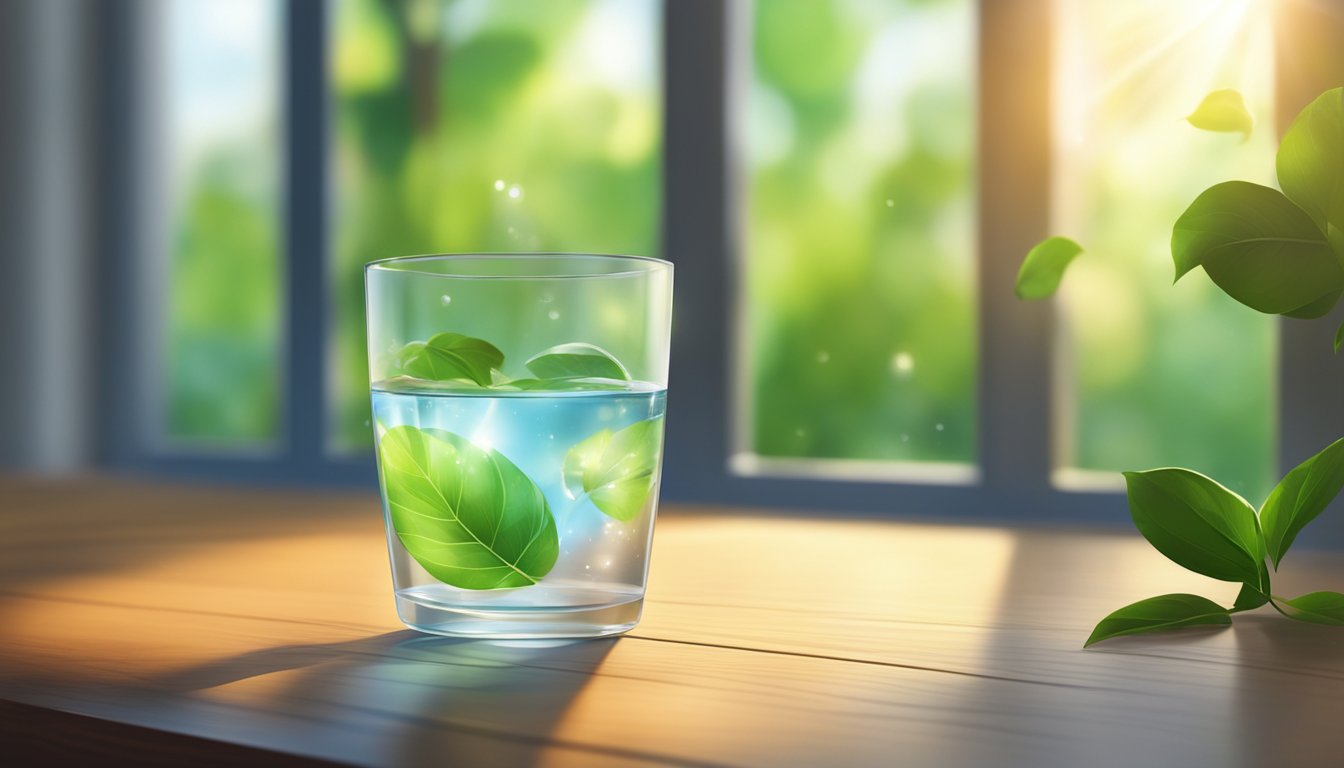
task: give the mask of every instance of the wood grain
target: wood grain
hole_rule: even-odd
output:
[[[1233,629],[1118,640],[1085,652],[1080,646],[1094,622],[1115,607],[1152,594],[1187,590],[1230,602],[1236,589],[1172,567],[1134,535],[816,519],[709,508],[672,508],[659,519],[644,620],[620,639],[561,643],[494,643],[429,637],[400,628],[393,611],[379,505],[374,496],[163,487],[98,479],[51,481],[0,479],[0,699],[177,735],[357,765],[1099,765],[1338,765],[1332,721],[1344,705],[1344,632],[1286,621],[1268,612],[1239,616]],[[1344,587],[1344,559],[1293,552],[1275,582],[1282,593]]]

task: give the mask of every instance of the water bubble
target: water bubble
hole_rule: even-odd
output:
[[[795,435],[800,438],[806,436],[806,430],[803,428],[797,428],[795,431]]]
[[[901,440],[904,444],[909,442],[909,435],[907,434],[902,434],[901,436]]]
[[[497,179],[494,183],[494,189],[497,191],[503,191],[505,188],[505,182],[501,179]]]
[[[944,431],[944,426],[942,423],[938,423],[937,425],[936,423],[935,429],[940,432]]]
[[[892,199],[887,199],[885,202],[886,207],[890,208],[894,207],[894,200]]]
[[[442,295],[440,300],[442,305],[447,306],[451,304],[452,300],[451,296],[447,294]]]
[[[517,185],[511,185],[508,189],[508,197],[515,200],[520,199],[522,195],[522,189]]]
[[[553,302],[555,297],[552,293],[547,292],[540,295],[540,302],[544,304]]]
[[[816,354],[816,359],[819,364],[823,364],[827,363],[830,359],[829,351],[821,350]]]
[[[555,310],[549,310],[548,315],[549,319],[554,320],[558,320],[560,317],[560,313]]]

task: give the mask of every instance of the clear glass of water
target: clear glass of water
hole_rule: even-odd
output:
[[[366,267],[366,310],[374,433],[396,603],[400,618],[409,627],[430,633],[501,638],[604,636],[627,631],[638,622],[642,608],[660,477],[671,314],[672,264],[652,258],[579,254],[460,254],[405,257],[374,262]]]

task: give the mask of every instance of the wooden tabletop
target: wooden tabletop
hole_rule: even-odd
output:
[[[151,756],[174,744],[220,758],[282,754],[359,765],[549,765],[1276,766],[1341,764],[1338,718],[1344,710],[1344,631],[1289,622],[1266,610],[1237,617],[1233,628],[1117,640],[1084,652],[1080,645],[1100,616],[1127,602],[1163,592],[1191,591],[1230,603],[1236,588],[1183,572],[1131,535],[813,518],[707,508],[666,508],[658,523],[645,614],[639,627],[619,639],[547,643],[460,641],[404,630],[395,618],[379,507],[375,496],[165,487],[102,479],[51,481],[0,479],[0,691],[8,746]],[[1293,552],[1277,580],[1284,593],[1344,588],[1344,558]]]

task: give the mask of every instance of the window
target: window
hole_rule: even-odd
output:
[[[160,157],[158,188],[163,205],[154,207],[157,264],[150,272],[164,275],[162,337],[156,346],[162,386],[147,389],[158,412],[151,417],[157,436],[173,440],[251,446],[275,441],[280,431],[279,396],[281,370],[281,250],[279,134],[279,5],[272,0],[174,0],[162,4],[160,128],[166,150]]]
[[[1275,321],[1233,302],[1200,273],[1171,285],[1170,225],[1204,188],[1232,177],[1274,185],[1275,124],[1274,55],[1269,5],[1256,3],[1162,2],[1097,3],[1086,0],[1059,0],[1055,59],[1071,63],[1055,70],[1053,229],[1077,239],[1089,253],[1072,266],[1058,304],[1062,332],[1056,348],[1062,386],[1056,399],[1059,481],[1072,485],[1119,484],[1118,470],[1152,466],[1186,466],[1204,471],[1251,499],[1263,500],[1276,478],[1274,385]],[[1246,98],[1258,124],[1249,138],[1194,130],[1179,120],[1214,87],[1238,88]]]
[[[891,477],[902,460],[967,465],[908,468],[904,476],[971,478],[976,457],[974,201],[975,18],[970,0],[932,2],[823,0],[776,0],[755,3],[750,32],[752,62],[743,149],[748,181],[743,245],[744,279],[741,377],[747,396],[738,406],[739,433],[732,466],[743,472]]]
[[[1278,358],[1297,372],[1309,357],[1305,326],[1267,320],[1227,301],[1196,274],[1170,288],[1165,241],[1171,221],[1199,188],[1229,175],[1266,180],[1275,125],[1326,85],[1310,66],[1282,67],[1332,50],[1328,33],[1300,52],[1274,44],[1269,28],[1330,29],[1329,17],[1285,0],[1273,12],[1262,2],[1106,3],[1095,0],[1030,0],[1013,4],[956,0],[563,0],[346,0],[201,4],[168,0],[119,8],[107,33],[136,108],[107,141],[130,151],[109,191],[156,151],[143,125],[165,101],[168,192],[152,189],[108,202],[111,220],[129,222],[114,251],[140,272],[122,289],[164,310],[159,326],[128,309],[113,333],[122,346],[146,345],[155,327],[168,328],[149,367],[129,366],[118,385],[176,444],[145,443],[108,414],[123,465],[273,480],[369,482],[360,266],[370,259],[421,251],[574,250],[661,253],[677,262],[677,303],[665,494],[683,500],[950,515],[1064,518],[1123,516],[1112,470],[1163,463],[1193,464],[1256,498],[1279,462],[1300,460],[1344,407],[1301,382],[1329,376],[1275,377]],[[1026,249],[1054,230],[1086,245],[1055,305],[1016,302],[1011,281]],[[1180,118],[1212,87],[1242,89],[1260,123],[1249,142],[1193,131]],[[194,89],[195,66],[246,84],[209,99]],[[204,452],[198,441],[267,446],[265,455]],[[165,259],[137,267],[131,255],[158,236]],[[249,29],[239,37],[210,15],[225,7]]]

